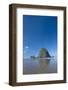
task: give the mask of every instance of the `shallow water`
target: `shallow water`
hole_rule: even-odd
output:
[[[57,73],[57,60],[55,59],[24,59],[23,62],[23,72],[24,76],[26,74],[42,74],[45,73],[43,74],[48,73]]]

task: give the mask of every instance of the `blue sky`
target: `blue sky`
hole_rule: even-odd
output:
[[[24,41],[23,39],[24,47],[24,58],[28,58],[33,55],[38,56],[40,48],[46,48],[49,52],[51,56],[56,56],[57,50],[57,17],[55,16],[39,16],[27,15],[23,15],[23,31],[24,35],[23,33]]]

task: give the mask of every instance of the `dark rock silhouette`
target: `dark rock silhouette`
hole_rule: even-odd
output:
[[[39,54],[39,58],[42,58],[51,57],[48,51],[46,50],[48,49],[42,48],[41,47]]]
[[[35,56],[31,56],[31,59],[35,59]]]

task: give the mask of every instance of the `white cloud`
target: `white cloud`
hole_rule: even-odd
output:
[[[24,48],[28,49],[30,47],[27,46]]]

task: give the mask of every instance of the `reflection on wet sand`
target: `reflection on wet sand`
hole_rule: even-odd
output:
[[[51,59],[39,59],[39,63],[45,65],[45,66],[49,64],[50,60]]]
[[[36,60],[29,59],[25,59],[23,62],[23,74],[27,74],[25,75],[32,74],[36,74],[49,73],[57,73],[57,63],[55,59],[34,59]]]
[[[43,73],[45,71],[46,73],[45,69],[46,71],[49,65],[50,60],[48,59],[39,59],[39,71]]]

